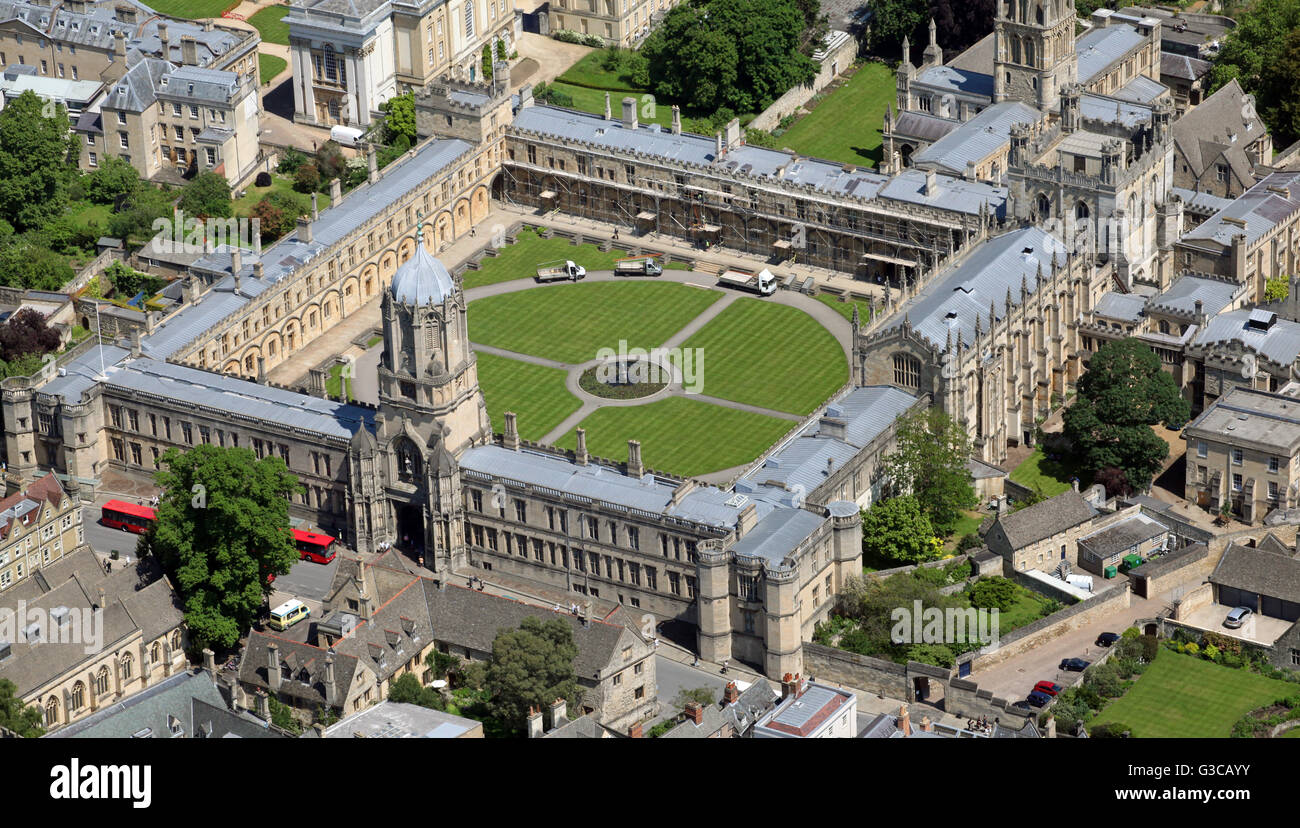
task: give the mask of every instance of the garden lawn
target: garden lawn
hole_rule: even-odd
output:
[[[302,201],[309,212],[311,194],[298,193],[293,188],[292,179],[288,176],[272,173],[272,185],[266,187],[248,186],[243,197],[233,201],[233,214],[237,217],[247,217],[251,212],[254,206],[265,196],[273,191],[280,191],[292,193]],[[323,193],[318,193],[318,208],[322,211],[331,204],[330,196]]]
[[[1080,475],[1079,467],[1074,463],[1048,459],[1041,448],[1036,448],[1032,454],[1018,465],[1010,474],[1010,479],[1032,490],[1040,489],[1044,497],[1052,497],[1071,489],[1071,478]]]
[[[531,229],[520,229],[515,241],[498,250],[498,255],[494,257],[485,256],[480,261],[478,270],[469,269],[463,273],[463,282],[465,289],[518,279],[532,279],[540,263],[562,259],[574,261],[590,270],[612,270],[616,260],[627,256],[620,250],[602,251],[593,244],[573,245],[567,239],[557,238],[544,239]]]
[[[220,18],[224,11],[235,8],[239,4],[239,0],[150,0],[148,6],[156,12],[163,15],[187,19]]]
[[[288,25],[283,23],[282,19],[289,11],[289,6],[273,6],[263,9],[250,16],[247,22],[254,26],[260,34],[263,41],[287,46],[289,42],[289,32]]]
[[[621,282],[566,283],[479,299],[470,303],[468,314],[470,341],[576,365],[595,359],[602,348],[618,349],[623,339],[627,348],[657,348],[722,296],[721,292],[673,283],[635,281]]]
[[[683,347],[700,349],[697,364],[702,380],[701,394],[796,414],[807,414],[822,403],[848,380],[848,367],[842,348],[834,336],[809,315],[797,309],[742,296],[685,342]]]
[[[861,65],[852,77],[816,104],[810,112],[777,137],[777,146],[790,148],[799,154],[856,165],[880,164],[881,155],[883,116],[887,106],[896,99],[896,80],[889,68],[882,64],[866,63]]]
[[[525,440],[539,440],[580,407],[581,402],[564,387],[567,372],[486,353],[477,353],[479,383],[483,392],[494,433],[504,433],[504,412],[515,411],[520,435]]]
[[[570,84],[614,91],[620,91],[632,93],[644,93],[645,91],[637,87],[630,76],[619,71],[611,71],[604,68],[602,62],[611,50],[607,48],[594,50],[569,67],[557,80]]]
[[[1129,726],[1134,737],[1151,738],[1189,737],[1225,738],[1230,736],[1233,724],[1247,712],[1296,693],[1296,684],[1260,676],[1245,669],[1229,668],[1192,656],[1176,653],[1161,647],[1156,658],[1123,697],[1108,705],[1090,722],[1089,727],[1104,722],[1119,722]]]
[[[287,61],[277,56],[259,53],[258,58],[260,82],[264,85],[268,83],[284,70],[288,66]]]
[[[1038,593],[1017,584],[1017,601],[1010,609],[999,613],[999,634],[1008,633],[1019,627],[1024,626],[1048,615],[1050,609],[1059,609],[1061,604]]]
[[[650,109],[647,105],[651,99],[643,98],[649,92],[609,90],[611,113],[614,118],[620,119],[622,110],[622,98],[630,96],[637,99],[638,122],[642,124],[655,123],[665,127],[670,127],[672,118],[671,105],[653,105],[653,116],[649,115]],[[550,87],[573,96],[573,109],[599,115],[604,115],[605,90],[592,88],[556,81]]]
[[[858,307],[860,321],[864,326],[872,317],[872,310],[869,302],[860,300],[849,300],[841,301],[840,297],[830,294],[823,293],[815,296],[817,300],[829,306],[838,312],[848,320],[852,320],[853,307]]]
[[[642,406],[600,408],[579,424],[587,433],[588,451],[593,455],[626,462],[628,439],[641,441],[643,462],[647,468],[683,476],[700,475],[749,463],[791,428],[792,422],[711,404],[686,397],[671,397]],[[575,433],[571,431],[556,442],[559,446],[572,449],[576,444]]]

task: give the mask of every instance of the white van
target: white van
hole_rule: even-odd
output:
[[[309,616],[310,612],[308,607],[300,600],[292,599],[272,609],[268,625],[274,629],[282,631],[292,626],[301,620]]]
[[[356,147],[359,140],[364,135],[364,131],[360,129],[339,125],[331,127],[331,140],[341,145],[351,147]]]

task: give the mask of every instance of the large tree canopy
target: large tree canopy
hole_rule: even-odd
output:
[[[1300,0],[1258,0],[1251,8],[1237,15],[1238,24],[1225,39],[1210,74],[1210,85],[1213,92],[1235,77],[1245,90],[1256,95],[1256,108],[1274,135],[1274,146],[1285,147],[1300,138],[1300,107],[1294,90],[1300,67]]]
[[[171,448],[162,455],[156,479],[165,494],[159,506],[156,526],[140,540],[143,548],[157,556],[176,583],[183,600],[187,624],[194,639],[203,646],[232,647],[249,628],[272,588],[267,575],[284,575],[298,558],[288,524],[288,497],[303,490],[278,456],[258,459],[251,450],[201,444],[184,453]]]
[[[61,105],[49,105],[29,90],[7,103],[0,112],[0,216],[19,231],[37,227],[60,215],[67,203],[69,185],[76,175],[76,166],[68,159],[78,148],[77,140],[70,130],[66,109]]]
[[[914,564],[932,559],[941,547],[936,538],[930,521],[922,511],[916,498],[909,495],[880,500],[863,513],[863,550],[871,561],[892,560],[902,564]]]
[[[1168,445],[1150,427],[1161,422],[1167,428],[1180,428],[1190,416],[1190,405],[1181,397],[1174,379],[1162,370],[1160,359],[1150,347],[1131,337],[1106,344],[1093,355],[1087,369],[1078,381],[1078,400],[1064,412],[1064,433],[1070,440],[1076,457],[1082,459],[1084,468],[1094,474],[1109,467],[1121,469],[1134,489],[1145,489],[1169,453]]]
[[[563,697],[572,709],[576,709],[581,697],[574,668],[574,660],[578,651],[573,639],[571,626],[564,619],[552,618],[544,622],[534,616],[523,620],[519,629],[499,631],[494,641],[492,654],[487,673],[487,687],[491,694],[490,708],[493,714],[508,726],[517,727],[524,725],[529,707],[542,708]]]
[[[896,429],[897,446],[893,454],[886,458],[885,469],[895,494],[910,494],[914,496],[937,534],[946,536],[955,529],[962,516],[962,510],[975,506],[978,502],[967,465],[972,457],[970,439],[964,428],[940,409],[931,408],[915,412],[899,420]]]
[[[808,23],[808,12],[797,0],[709,0],[678,5],[669,11],[662,24],[650,35],[642,49],[648,61],[651,88],[661,99],[682,101],[689,110],[708,114],[725,108],[735,113],[758,112],[795,85],[813,80],[818,65],[800,49]]]

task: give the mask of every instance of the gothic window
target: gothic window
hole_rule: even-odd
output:
[[[94,682],[96,695],[102,695],[108,692],[109,680],[109,673],[107,667],[101,667],[97,673]]]
[[[45,705],[45,722],[47,727],[57,724],[59,713],[59,704],[56,696],[50,696]]]
[[[1051,202],[1047,195],[1040,193],[1036,200],[1036,208],[1039,219],[1045,219],[1051,217]]]
[[[416,446],[409,440],[404,440],[399,443],[397,450],[398,472],[400,479],[406,482],[415,482],[419,479],[420,471],[420,457]]]
[[[128,652],[123,655],[120,662],[121,674],[124,681],[132,678],[133,672],[133,656]]]
[[[920,361],[911,355],[900,353],[894,355],[893,361],[894,371],[894,380],[896,385],[908,389],[919,390],[920,382]]]
[[[1090,215],[1090,210],[1088,206],[1085,202],[1080,201],[1076,206],[1075,211],[1075,215],[1076,219],[1088,219]]]
[[[69,706],[72,712],[78,711],[85,705],[85,686],[81,681],[77,681],[74,686],[71,694],[71,698]]]

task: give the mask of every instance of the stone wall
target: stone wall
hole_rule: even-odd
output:
[[[1185,620],[1193,613],[1213,603],[1213,586],[1208,582],[1204,582],[1188,591],[1178,600],[1174,602],[1174,610],[1172,618],[1176,620]]]
[[[1131,598],[1129,584],[1125,584],[1099,595],[1091,600],[1073,605],[1049,616],[1017,629],[1001,639],[999,647],[989,652],[982,652],[969,659],[975,672],[986,669],[1104,616],[1129,607]]]
[[[966,679],[954,679],[949,681],[944,704],[946,712],[955,716],[971,718],[987,717],[991,719],[1004,720],[1006,725],[1014,730],[1023,727],[1024,721],[1035,714],[1021,709],[1011,707],[1013,701],[994,696],[991,691],[980,689],[977,683]]]
[[[777,127],[783,118],[794,113],[842,73],[849,69],[857,55],[858,41],[846,33],[832,30],[827,37],[831,39],[832,46],[822,59],[818,75],[810,84],[797,86],[789,90],[750,122],[749,128],[760,129],[769,131]]]
[[[913,697],[906,666],[882,659],[849,652],[811,642],[804,642],[803,647],[804,671],[809,675],[828,680],[837,684],[874,693],[895,699],[909,700]]]

